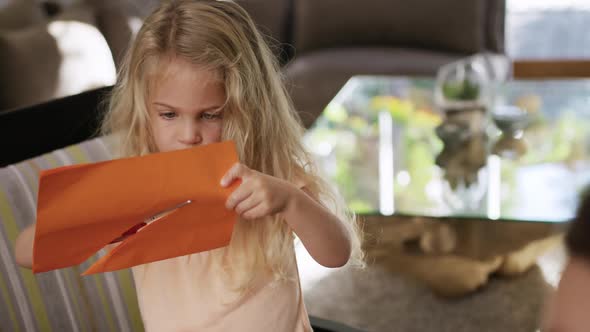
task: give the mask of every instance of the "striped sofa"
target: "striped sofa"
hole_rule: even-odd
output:
[[[35,275],[28,269],[18,267],[14,260],[13,248],[18,233],[35,220],[38,175],[40,170],[66,165],[106,160],[110,158],[108,143],[103,137],[90,140],[8,166],[0,169],[0,331],[144,331],[138,307],[131,271],[126,270],[83,277],[79,275],[100,256],[101,252],[79,266]]]

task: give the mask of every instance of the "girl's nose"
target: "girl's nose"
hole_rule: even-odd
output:
[[[181,135],[179,140],[182,144],[186,145],[191,146],[199,144],[202,140],[202,135],[201,137],[200,131],[197,124],[195,123],[187,123],[184,127]]]

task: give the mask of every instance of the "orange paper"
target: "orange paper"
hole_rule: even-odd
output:
[[[37,210],[37,223],[33,249],[33,272],[38,273],[80,264],[102,248],[149,218],[189,200],[191,201],[126,238],[114,249],[91,266],[84,274],[112,271],[161,260],[213,249],[228,245],[236,218],[235,212],[226,210],[225,202],[235,186],[224,188],[220,186],[220,179],[238,160],[234,142],[223,142],[189,149],[90,164],[68,166],[41,172]]]

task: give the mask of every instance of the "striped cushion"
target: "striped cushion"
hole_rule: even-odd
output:
[[[81,273],[101,256],[105,252],[100,252],[88,261],[79,266],[35,275],[28,269],[18,267],[14,260],[13,250],[16,238],[19,232],[35,220],[39,170],[66,165],[107,160],[111,155],[107,139],[97,138],[0,169],[0,331],[142,331],[143,327],[139,311],[133,282],[130,270],[80,277]]]

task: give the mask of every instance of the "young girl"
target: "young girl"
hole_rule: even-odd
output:
[[[340,267],[352,259],[360,263],[360,242],[355,222],[314,170],[309,156],[302,145],[302,128],[285,90],[272,54],[248,14],[232,1],[196,0],[166,1],[147,18],[126,58],[110,103],[110,109],[104,121],[103,131],[117,140],[121,156],[136,156],[187,148],[232,139],[236,144],[241,162],[227,171],[220,184],[226,187],[239,178],[242,182],[227,200],[226,207],[236,211],[241,218],[236,224],[230,245],[224,248],[137,266],[132,269],[146,331],[311,331],[303,302],[294,252],[294,235],[298,237],[313,258],[325,267]],[[32,227],[17,239],[17,259],[20,264],[30,266]]]

